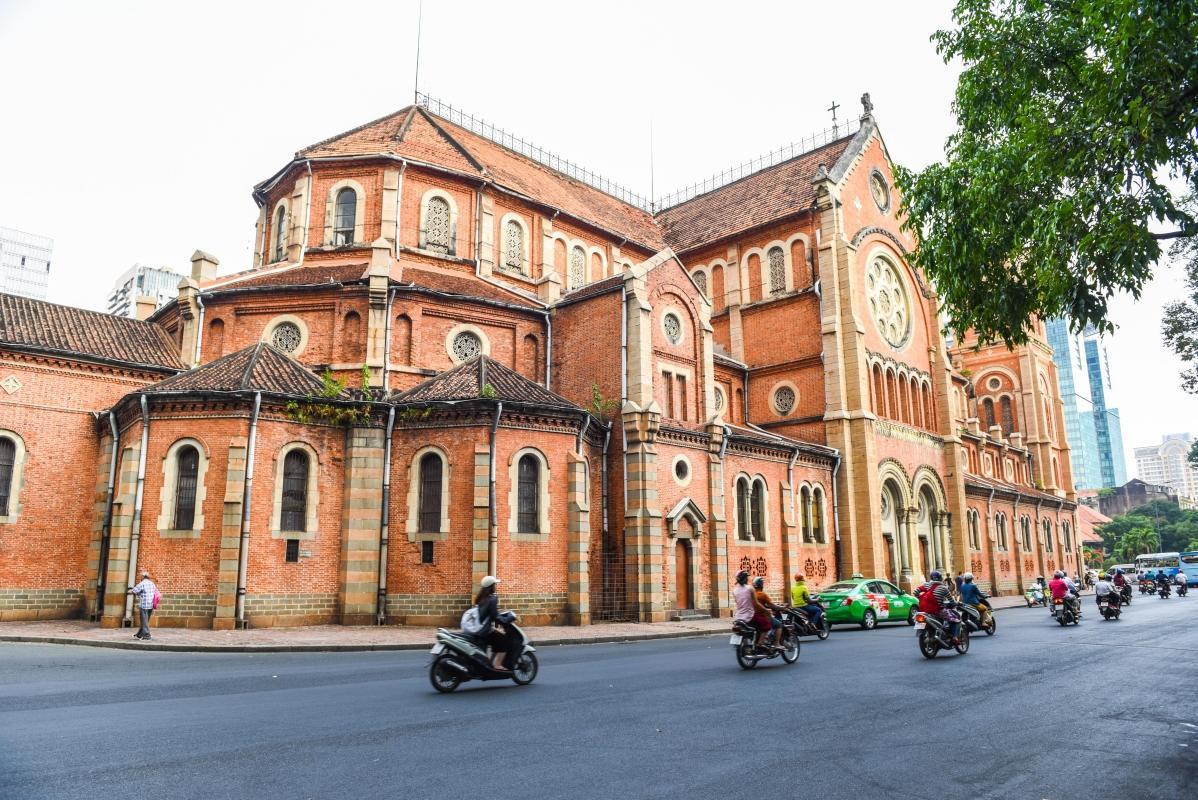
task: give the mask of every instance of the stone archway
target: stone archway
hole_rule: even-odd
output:
[[[882,537],[888,552],[886,561],[892,572],[887,578],[899,585],[905,576],[909,582],[910,570],[910,554],[906,535],[907,513],[901,488],[893,479],[883,481],[880,498],[880,513]]]

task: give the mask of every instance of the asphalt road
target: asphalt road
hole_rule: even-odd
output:
[[[737,667],[725,637],[626,644],[554,647],[541,650],[541,673],[534,685],[470,684],[449,696],[432,692],[424,653],[264,654],[145,653],[52,645],[0,645],[0,797],[5,798],[462,798],[790,798],[893,800],[901,798],[1193,798],[1198,786],[1198,599],[1138,598],[1120,622],[1102,622],[1088,597],[1084,622],[1076,628],[1060,629],[1041,608],[1001,611],[996,638],[976,637],[969,655],[922,659],[906,625],[866,632],[838,627],[827,642],[805,640],[796,666],[774,660],[746,673]]]

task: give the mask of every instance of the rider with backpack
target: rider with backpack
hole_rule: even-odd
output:
[[[483,578],[473,607],[464,614],[462,620],[462,628],[464,633],[491,647],[493,668],[497,670],[510,670],[512,661],[520,647],[520,638],[503,626],[503,620],[499,612],[497,590],[498,578],[488,575]]]
[[[953,601],[951,592],[942,580],[942,574],[937,570],[933,570],[930,575],[928,581],[915,590],[915,594],[919,601],[919,610],[924,613],[933,615],[942,620],[947,626],[954,645],[959,644],[960,624],[960,619],[951,608]]]

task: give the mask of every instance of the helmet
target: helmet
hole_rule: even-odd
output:
[[[742,570],[737,573],[736,580],[737,584],[745,584],[748,582],[749,574],[748,570]]]
[[[1118,575],[1122,575],[1123,573],[1122,569],[1117,567],[1114,571],[1114,573]]]
[[[1064,574],[1059,570],[1058,570],[1054,572],[1054,578],[1059,579],[1063,578]]]
[[[938,581],[942,580],[942,574],[937,570],[933,570],[930,574],[929,578],[933,581]]]
[[[963,581],[967,582],[971,582],[975,576],[970,572],[965,572],[962,577]]]
[[[763,577],[759,576],[753,580],[753,586],[758,589],[760,589],[763,587],[764,581]]]

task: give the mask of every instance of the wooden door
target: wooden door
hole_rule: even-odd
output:
[[[677,539],[675,547],[675,578],[676,582],[675,591],[675,608],[680,609],[690,609],[694,606],[691,591],[691,559],[690,542],[686,539]]]

